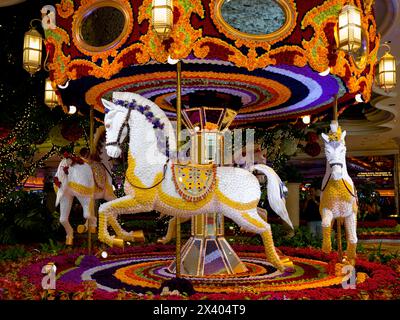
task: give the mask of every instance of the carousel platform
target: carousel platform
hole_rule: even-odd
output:
[[[233,247],[247,268],[246,272],[224,275],[184,276],[192,282],[195,293],[190,296],[175,296],[174,299],[320,299],[370,299],[374,298],[387,299],[400,292],[400,284],[398,272],[386,265],[369,262],[359,258],[355,267],[357,274],[355,289],[346,289],[342,287],[343,276],[340,272],[336,252],[328,255],[319,250],[310,248],[280,248],[283,254],[293,260],[294,272],[280,272],[267,262],[261,246],[240,246]],[[87,289],[91,299],[120,299],[123,291],[123,299],[171,299],[161,291],[162,283],[176,276],[167,269],[174,258],[173,246],[163,245],[148,245],[146,246],[134,246],[123,249],[109,249],[107,257],[102,259],[101,250],[94,255],[85,255],[82,249],[71,250],[67,253],[48,257],[28,263],[18,272],[21,277],[27,276],[31,283],[40,289],[41,283],[40,271],[44,264],[51,262],[57,266],[57,288],[49,294],[73,300],[77,294],[87,298]],[[388,291],[391,296],[386,298]]]

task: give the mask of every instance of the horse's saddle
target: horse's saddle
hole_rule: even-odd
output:
[[[92,161],[89,164],[92,170],[94,181],[97,187],[101,189],[104,189],[106,180],[106,171],[104,167],[100,162]]]
[[[199,201],[205,198],[214,189],[216,180],[216,164],[199,165],[201,164],[181,164],[173,163],[172,166],[173,179],[177,192],[187,201],[194,202]]]

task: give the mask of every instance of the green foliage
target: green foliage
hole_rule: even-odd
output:
[[[362,254],[366,253],[366,249],[362,243],[358,243],[357,246],[357,252],[361,254]]]
[[[271,224],[272,232],[275,246],[303,247],[313,247],[320,248],[321,246],[322,240],[315,236],[309,231],[307,227],[303,226],[294,229],[293,234],[290,229],[281,225],[275,224]],[[239,233],[233,237],[226,237],[229,239],[233,239],[229,242],[236,244],[257,245],[262,245],[261,237],[257,236],[244,236]]]
[[[56,254],[62,250],[66,249],[66,245],[64,243],[60,242],[56,242],[49,238],[48,243],[42,243],[40,244],[40,248],[41,252],[47,253]]]
[[[50,211],[45,204],[45,200],[46,194],[21,191],[16,191],[8,195],[8,202],[0,204],[0,243],[11,244],[19,242],[37,242],[45,241],[50,237],[56,237],[59,229],[58,213]]]
[[[321,239],[320,239],[312,234],[306,226],[300,226],[294,229],[294,235],[290,237],[290,229],[285,228],[281,225],[276,225],[272,224],[272,232],[274,240],[276,246],[304,247],[321,247]]]
[[[282,123],[271,128],[267,129],[256,129],[255,136],[255,140],[260,143],[262,148],[267,148],[267,157],[268,161],[276,172],[282,172],[287,162],[291,156],[286,154],[283,146],[288,140],[299,141],[305,138],[305,127],[300,121],[295,124],[287,123]]]
[[[149,230],[153,230],[156,228],[157,222],[158,221],[152,220],[137,220],[133,219],[131,220],[126,221],[122,223],[121,222],[122,227],[127,230],[135,230],[140,229]]]
[[[382,250],[382,242],[380,242],[378,248],[376,249],[368,255],[368,260],[372,262],[379,262],[385,264],[386,264],[391,260],[396,259],[400,259],[400,252],[397,250],[396,252],[384,253]]]
[[[18,246],[13,246],[0,251],[0,261],[5,260],[10,260],[15,261],[21,258],[29,257],[31,254],[27,251],[26,251],[24,247],[20,245],[16,245]]]
[[[399,223],[396,227],[392,228],[383,227],[365,228],[359,228],[358,227],[357,232],[361,234],[362,233],[382,232],[386,232],[399,233],[400,231],[400,225]]]

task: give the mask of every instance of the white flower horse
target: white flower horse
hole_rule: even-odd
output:
[[[357,237],[356,230],[356,221],[358,208],[356,191],[352,180],[347,172],[346,159],[346,150],[345,141],[346,131],[341,132],[341,128],[338,125],[337,121],[332,121],[329,135],[322,133],[322,137],[325,143],[326,165],[326,172],[322,184],[322,189],[320,205],[320,211],[322,219],[323,237],[322,251],[329,253],[331,250],[331,229],[334,219],[344,219],[347,241],[347,257],[350,263],[354,265],[356,256]]]
[[[112,102],[102,99],[106,110],[105,117],[107,152],[111,157],[119,157],[121,153],[120,145],[129,133],[128,169],[126,173],[125,186],[126,196],[103,204],[99,210],[99,228],[98,239],[110,246],[123,246],[123,240],[133,240],[132,234],[121,239],[110,235],[108,229],[109,223],[115,230],[116,217],[120,214],[148,212],[155,210],[165,214],[184,218],[206,213],[219,212],[230,218],[245,229],[261,235],[264,243],[267,258],[278,270],[284,270],[285,266],[277,254],[273,242],[270,225],[257,213],[257,205],[261,195],[259,182],[256,177],[247,170],[231,167],[216,167],[216,181],[214,189],[202,199],[197,201],[186,201],[175,188],[173,173],[173,163],[158,147],[158,138],[160,134],[169,139],[170,150],[176,150],[176,141],[171,123],[164,112],[153,102],[135,93],[114,92]],[[268,199],[273,210],[291,225],[285,205],[282,182],[275,172],[267,166],[259,164],[254,166],[251,170],[259,170],[267,176],[268,182]]]
[[[112,179],[110,175],[111,167],[110,159],[107,155],[105,148],[105,128],[103,126],[98,128],[95,135],[94,142],[96,153],[91,156],[92,159],[83,160],[83,158],[69,155],[60,162],[57,172],[54,178],[54,188],[57,195],[56,200],[56,206],[60,205],[60,222],[66,230],[66,245],[73,245],[73,230],[69,222],[69,217],[74,197],[78,199],[82,206],[85,219],[87,219],[86,226],[92,234],[96,232],[97,220],[95,216],[94,209],[96,199],[104,199],[108,201],[115,199],[112,186]]]

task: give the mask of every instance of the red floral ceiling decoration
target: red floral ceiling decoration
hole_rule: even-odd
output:
[[[269,41],[248,40],[226,33],[217,18],[216,5],[219,0],[174,0],[174,24],[169,39],[165,41],[160,40],[151,27],[151,10],[152,0],[109,0],[123,8],[126,16],[125,34],[121,37],[116,45],[99,52],[93,52],[83,49],[76,39],[77,29],[77,22],[98,0],[61,0],[56,7],[57,14],[54,28],[45,29],[46,45],[49,56],[50,75],[56,84],[63,85],[69,80],[74,80],[86,77],[94,77],[100,79],[109,79],[119,74],[122,70],[135,65],[143,65],[153,60],[164,64],[169,56],[175,59],[183,59],[189,56],[200,60],[215,59],[229,62],[237,67],[243,67],[250,71],[272,65],[288,65],[302,67],[309,65],[315,72],[321,72],[330,67],[332,75],[342,78],[350,94],[361,92],[365,101],[370,99],[380,37],[376,32],[376,24],[370,5],[366,5],[360,0],[355,0],[354,4],[362,10],[362,25],[368,48],[363,66],[357,66],[353,58],[341,51],[336,50],[335,30],[340,10],[348,2],[344,0],[312,0],[304,1],[284,0],[294,11],[294,19],[281,36]]]

